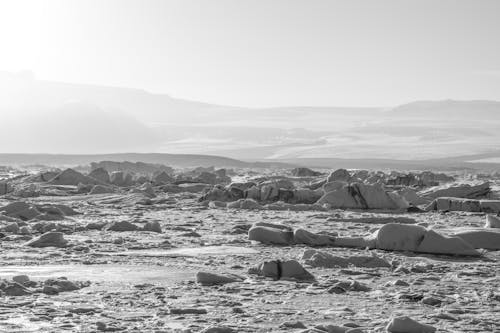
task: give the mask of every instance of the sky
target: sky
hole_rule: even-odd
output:
[[[458,99],[483,99],[500,100],[500,1],[492,0],[365,0],[251,0],[0,0],[0,71],[32,71],[37,79],[136,88],[180,98],[227,105],[258,107],[299,105],[318,106],[392,106],[417,100]]]

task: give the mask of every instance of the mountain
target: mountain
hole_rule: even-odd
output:
[[[150,128],[132,117],[122,113],[105,111],[96,105],[79,102],[69,102],[53,108],[29,110],[2,111],[2,130],[0,130],[0,151],[7,153],[26,152],[35,153],[39,152],[62,153],[70,152],[87,153],[112,151],[119,152],[134,150],[146,150],[153,145],[159,144],[161,140]]]
[[[475,172],[500,172],[500,149],[499,151],[483,154],[479,154],[459,156],[444,158],[413,160],[374,158],[347,159],[339,158],[302,158],[280,159],[275,161],[285,163],[312,168],[322,168],[331,170],[341,168],[351,169],[390,170],[399,170],[403,171],[412,170],[456,171]]]
[[[238,160],[286,160],[324,158],[371,160],[387,159],[396,160],[427,160],[492,152],[497,150],[500,137],[500,101],[419,101],[393,107],[358,108],[354,107],[308,107],[250,108],[216,105],[179,99],[163,94],[152,94],[144,90],[36,80],[32,75],[0,73],[0,110],[2,125],[0,132],[0,152],[22,153],[97,154],[136,152],[226,156]]]
[[[261,162],[247,162],[219,156],[179,154],[146,154],[135,153],[113,154],[83,154],[79,155],[75,154],[6,154],[0,153],[0,165],[18,166],[39,165],[61,167],[65,166],[70,167],[81,165],[88,165],[92,162],[105,161],[115,161],[120,162],[124,161],[152,163],[182,168],[191,167],[199,167],[234,168],[291,168],[295,165],[277,161]]]
[[[461,101],[455,100],[444,100],[442,101],[418,101],[398,106],[391,109],[390,115],[394,117],[410,117],[414,118],[441,119],[446,118],[444,119],[452,120],[458,118],[472,120],[479,118],[484,118],[493,119],[496,121],[500,121],[500,102],[484,100]]]
[[[373,110],[378,110],[378,108],[306,107],[289,107],[257,109],[217,105],[178,99],[165,94],[154,94],[138,89],[77,84],[36,80],[32,75],[22,75],[4,72],[0,72],[0,110],[6,111],[11,110],[22,111],[35,109],[40,110],[58,107],[69,102],[81,102],[97,106],[107,111],[116,111],[131,116],[148,125],[189,126],[198,125],[202,126],[213,125],[241,125],[249,122],[257,127],[273,127],[282,128],[285,124],[289,129],[301,124],[299,120],[313,121],[315,126],[326,125],[321,123],[326,117],[330,119],[329,114],[333,112],[339,120],[346,118],[351,119],[356,116],[369,117]]]

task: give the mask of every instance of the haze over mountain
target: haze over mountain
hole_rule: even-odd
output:
[[[0,111],[2,119],[2,130],[0,134],[0,151],[6,153],[64,153],[81,154],[136,152],[157,152],[219,155],[247,160],[314,158],[386,158],[406,160],[436,158],[492,152],[497,150],[500,137],[500,101],[420,101],[392,107],[355,108],[351,107],[290,107],[251,109],[240,107],[216,105],[177,99],[166,95],[149,93],[145,90],[43,81],[35,79],[30,73],[14,73],[1,72],[0,77]]]

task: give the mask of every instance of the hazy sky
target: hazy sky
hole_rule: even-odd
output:
[[[141,88],[182,98],[225,104],[247,106],[303,105],[388,106],[420,99],[500,99],[500,1],[476,0],[377,0],[316,1],[312,0],[181,0],[177,1],[163,0],[0,0],[0,71],[32,70],[39,79]]]

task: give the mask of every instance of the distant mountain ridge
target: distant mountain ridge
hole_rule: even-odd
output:
[[[201,167],[234,168],[283,168],[294,167],[294,165],[277,161],[247,162],[219,156],[202,155],[182,154],[144,153],[102,154],[76,155],[78,154],[4,154],[0,153],[0,165],[9,165],[20,166],[35,165],[58,166],[69,166],[88,165],[92,162],[108,161],[125,162],[123,161],[136,162],[141,162],[157,164],[162,164],[168,166],[185,168],[192,167]]]
[[[441,118],[448,117],[474,118],[479,117],[493,117],[500,120],[500,102],[487,100],[471,100],[467,101],[451,100],[442,100],[440,101],[416,101],[398,106],[391,109],[391,116],[431,117],[437,117]]]
[[[500,140],[500,101],[460,101],[454,100],[432,101],[418,101],[390,108],[386,107],[363,108],[351,107],[306,107],[248,108],[210,104],[173,98],[165,94],[154,94],[138,89],[108,87],[37,80],[31,76],[0,72],[0,108],[2,127],[0,134],[0,153],[102,154],[136,152],[226,156],[238,160],[286,160],[319,158],[364,159],[423,160],[484,153],[497,149]]]
[[[339,168],[354,169],[387,170],[428,170],[451,171],[492,172],[500,172],[500,150],[484,154],[468,155],[445,158],[418,160],[407,160],[385,159],[381,158],[377,159],[353,159],[331,158],[305,158],[281,159],[276,161],[314,168],[320,168],[335,169]],[[498,158],[498,162],[488,162],[487,159],[493,159]]]
[[[485,172],[500,172],[500,162],[474,162],[478,160],[493,158],[500,158],[500,150],[489,153],[438,159],[418,160],[372,159],[312,158],[277,159],[276,160],[244,161],[219,156],[178,154],[153,154],[143,153],[78,155],[36,154],[0,154],[0,165],[17,166],[41,165],[59,167],[72,167],[89,165],[93,162],[108,161],[125,162],[123,161],[149,163],[181,168],[207,167],[247,169],[263,168],[290,169],[301,166],[312,168],[333,170],[338,168],[380,170],[427,170]]]

